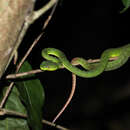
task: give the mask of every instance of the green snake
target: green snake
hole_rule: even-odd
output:
[[[86,59],[80,58],[74,58],[70,63],[63,52],[57,49],[53,48],[46,48],[42,50],[42,55],[46,60],[47,61],[43,61],[40,66],[41,70],[46,71],[54,71],[56,70],[64,67],[65,68],[73,73],[72,76],[72,81],[76,81],[76,77],[75,75],[86,78],[90,78],[95,77],[99,75],[104,71],[108,71],[117,69],[121,67],[122,65],[126,63],[130,55],[130,44],[128,44],[122,47],[108,49],[103,52],[100,58],[100,62],[96,63],[90,63],[85,60]],[[55,118],[54,117],[53,123],[56,121],[66,108],[70,102],[74,94],[76,85],[72,83],[72,87],[70,95],[68,99],[65,104]],[[78,64],[80,65],[86,70],[82,70],[75,66],[73,66]],[[115,58],[116,56],[116,59],[112,61],[108,60],[111,58]]]
[[[119,68],[126,63],[130,55],[130,44],[128,44],[118,48],[113,48],[105,50],[101,55],[99,63],[88,63],[85,59],[81,58],[75,58],[77,59],[73,60],[73,63],[72,65],[68,60],[63,52],[57,49],[53,48],[46,48],[42,50],[42,55],[46,60],[47,61],[43,61],[40,66],[40,69],[44,71],[54,71],[63,67],[65,68],[76,75],[80,77],[89,78],[95,77],[99,75],[104,71],[108,71],[117,69],[118,68]],[[82,70],[77,67],[73,65],[73,64],[74,64],[78,64],[82,66],[85,69],[83,70]],[[110,58],[115,58],[113,57],[117,57],[117,59],[112,61],[109,61]]]

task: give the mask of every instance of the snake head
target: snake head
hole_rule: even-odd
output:
[[[43,61],[40,66],[40,69],[44,71],[54,71],[58,69],[59,68],[58,64],[50,61]]]

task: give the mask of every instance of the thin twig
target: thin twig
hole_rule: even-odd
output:
[[[14,111],[6,109],[0,109],[0,116],[8,115],[13,116],[18,116],[23,118],[27,118],[27,115],[23,114],[19,112]],[[43,118],[42,123],[43,123],[50,126],[54,127],[61,130],[69,130],[69,129],[59,125],[55,125],[57,124],[51,122],[44,119]]]
[[[60,130],[71,130],[60,125],[58,125],[54,123],[50,122],[46,120],[42,120],[42,124],[43,123],[56,128]]]
[[[6,91],[6,92],[0,104],[0,109],[4,106],[4,102],[5,103],[10,92],[14,84],[14,82],[11,82],[7,90]]]
[[[57,115],[53,120],[52,122],[54,123],[61,115],[70,103],[70,102],[72,99],[75,92],[76,84],[76,75],[74,74],[72,74],[72,85],[71,92],[68,99],[67,100],[65,104]]]
[[[14,74],[10,74],[6,76],[6,79],[12,79],[19,78],[20,77],[29,75],[43,72],[42,70],[38,69],[34,70],[33,70],[26,72],[18,73]],[[100,59],[90,59],[85,61],[88,63],[96,63],[100,62]],[[117,57],[112,57],[114,58],[110,58],[109,61],[117,60]],[[77,63],[71,63],[76,66],[80,64]],[[61,69],[65,68],[64,67],[63,65]],[[74,61],[76,58],[73,58]]]
[[[44,24],[43,26],[43,30],[46,28],[54,13],[58,4],[59,0],[57,0],[54,6],[53,7],[51,12]]]
[[[100,61],[100,59],[90,59],[86,60],[86,63],[99,63]],[[80,57],[75,57],[77,58],[73,58],[71,63],[74,65],[79,65],[79,63],[75,62],[74,61],[78,58]],[[118,57],[113,57],[109,59],[109,61],[113,61],[118,59]]]
[[[26,72],[18,73],[14,74],[10,74],[6,76],[6,79],[15,79],[21,77],[30,75],[43,72],[42,70],[38,69],[34,70],[33,70]]]
[[[34,41],[33,43],[28,50],[24,56],[21,61],[18,65],[16,70],[16,74],[18,72],[21,66],[24,62],[34,47],[36,45],[43,34],[42,32]]]
[[[57,1],[58,0],[50,0],[45,6],[37,11],[34,12],[33,17],[33,21],[34,21],[40,17],[41,16],[52,7],[54,6]]]

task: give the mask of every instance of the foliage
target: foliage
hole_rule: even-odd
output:
[[[25,119],[21,119],[17,117],[12,117],[4,116],[6,117],[1,117],[0,120],[1,118],[0,123],[0,129],[3,130],[21,130],[26,129],[24,130],[29,130],[29,128],[26,120]],[[26,114],[26,110],[22,103],[21,102],[19,98],[19,93],[16,87],[14,86],[13,90],[11,92],[11,94],[10,94],[5,106],[6,109],[11,110],[22,113],[22,114]]]
[[[31,126],[33,130],[41,130],[42,128],[42,109],[45,97],[44,91],[42,86],[39,80],[34,78],[35,79],[30,79],[31,78],[27,79],[22,79],[21,81],[17,82],[16,81],[16,85],[19,91],[21,100],[22,100],[25,105],[26,109],[27,109],[28,121],[29,125]],[[19,72],[26,72],[32,69],[29,63],[27,62],[25,62],[23,66],[21,68]]]
[[[23,78],[16,82],[16,86],[13,89],[6,103],[5,108],[9,110],[11,110],[25,114],[27,113],[28,118],[27,119],[27,120],[14,117],[7,117],[1,118],[0,125],[0,129],[9,130],[15,130],[13,129],[21,130],[26,129],[24,130],[29,130],[28,123],[32,130],[42,130],[42,109],[45,98],[44,90],[39,80],[37,79],[33,76],[33,80],[32,78],[28,78],[24,79]],[[21,66],[20,72],[23,72],[28,71],[32,69],[29,63],[27,62],[25,62],[22,67]],[[21,103],[22,100],[23,104]],[[19,100],[21,99],[21,101]],[[20,96],[20,99],[19,98]]]
[[[125,8],[121,11],[119,12],[121,13],[125,12],[130,6],[130,0],[122,0],[122,2]]]

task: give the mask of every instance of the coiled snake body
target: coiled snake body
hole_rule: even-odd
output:
[[[121,66],[125,64],[130,56],[130,44],[127,44],[127,45],[117,48],[113,48],[105,50],[102,54],[100,58],[100,62],[98,63],[88,63],[85,59],[81,58],[74,58],[71,63],[68,60],[63,52],[57,49],[53,48],[46,48],[42,50],[42,55],[46,60],[47,61],[43,61],[40,66],[41,70],[46,71],[54,71],[56,70],[64,67],[65,68],[74,74],[75,74],[75,75],[72,75],[72,78],[76,80],[76,77],[74,76],[77,75],[78,76],[86,78],[91,78],[95,77],[99,75],[104,71],[108,71],[117,69],[121,67]],[[54,119],[53,122],[54,123],[63,112],[70,102],[74,94],[75,90],[75,84],[72,83],[72,87],[70,95],[67,101],[63,107]],[[86,70],[82,70],[72,64],[79,64]],[[108,60],[111,58],[115,58],[116,56],[116,59],[112,61]]]
[[[127,44],[127,45],[117,48],[113,48],[105,50],[102,54],[100,58],[100,62],[98,63],[92,63],[94,64],[87,63],[87,61],[85,59],[81,58],[75,58],[77,59],[72,62],[78,64],[79,64],[86,70],[82,70],[75,66],[70,63],[63,52],[57,49],[53,48],[46,48],[42,50],[42,56],[48,61],[43,61],[40,66],[41,70],[54,71],[58,69],[63,67],[65,68],[76,75],[80,77],[89,78],[95,77],[99,75],[104,71],[107,71],[114,70],[121,67],[122,65],[126,63],[130,55],[130,44]],[[113,61],[109,61],[110,58],[115,58],[113,57],[117,57],[117,59]]]

